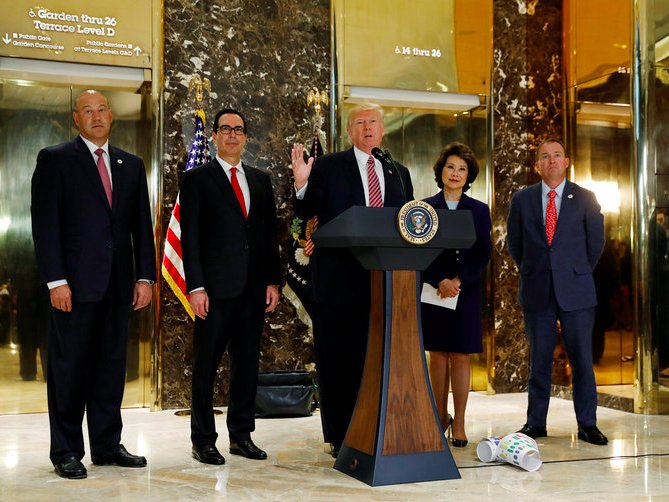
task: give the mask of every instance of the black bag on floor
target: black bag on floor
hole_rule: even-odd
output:
[[[255,402],[255,416],[259,418],[280,417],[289,417],[310,416],[316,405],[314,396],[315,388],[312,377],[307,371],[277,371],[273,372],[259,372],[257,391]]]

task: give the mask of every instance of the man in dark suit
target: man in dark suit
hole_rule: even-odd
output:
[[[250,433],[255,430],[254,411],[258,375],[260,342],[265,313],[273,311],[279,300],[280,269],[275,198],[268,173],[241,162],[247,136],[246,120],[237,110],[223,109],[216,114],[213,124],[213,140],[217,147],[217,156],[211,162],[186,172],[181,186],[180,197],[183,259],[191,306],[196,317],[194,325],[191,424],[192,455],[200,462],[219,465],[226,461],[215,446],[217,436],[213,408],[213,389],[217,368],[227,347],[230,360],[230,389],[227,417],[231,453],[254,459],[264,460],[268,455],[253,443]]]
[[[312,272],[313,325],[315,352],[324,439],[332,445],[332,455],[336,456],[344,439],[355,405],[363,370],[368,336],[370,303],[370,276],[347,249],[321,249],[317,247],[313,255]],[[382,107],[370,104],[357,106],[349,112],[347,131],[353,147],[347,150],[323,156],[314,162],[314,158],[304,161],[304,145],[295,144],[292,151],[292,164],[296,193],[294,200],[295,214],[306,221],[316,214],[320,227],[352,206],[400,206],[413,198],[413,188],[408,170],[399,164],[394,169],[383,165],[371,155],[372,149],[380,147],[384,132]]]
[[[90,90],[82,93],[75,101],[74,120],[81,133],[74,141],[40,150],[32,182],[32,229],[38,266],[42,281],[48,286],[51,305],[48,350],[47,388],[51,438],[50,458],[58,475],[67,478],[86,478],[87,472],[81,460],[84,455],[82,420],[86,411],[92,462],[97,465],[117,465],[125,467],[142,467],[146,465],[145,457],[129,454],[120,442],[122,423],[120,410],[124,389],[129,316],[131,308],[140,309],[150,304],[156,267],[154,244],[145,168],[140,158],[109,145],[108,138],[112,122],[112,113],[106,97],[97,91]]]
[[[524,314],[525,328],[530,350],[530,377],[528,389],[527,422],[519,432],[534,438],[547,436],[546,423],[550,395],[553,357],[557,336],[557,321],[560,322],[562,336],[572,369],[573,399],[578,425],[578,439],[602,446],[608,441],[596,426],[597,393],[592,358],[592,335],[597,301],[593,276],[593,270],[603,250],[604,242],[604,225],[600,207],[593,193],[566,179],[566,171],[570,164],[563,145],[559,140],[549,139],[542,142],[537,151],[536,169],[542,178],[541,182],[519,191],[512,199],[507,225],[507,241],[509,252],[520,272],[520,301]]]

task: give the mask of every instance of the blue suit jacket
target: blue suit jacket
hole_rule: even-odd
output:
[[[541,192],[541,182],[519,191],[513,196],[507,223],[507,243],[510,254],[520,272],[520,288],[519,297],[521,305],[527,312],[537,312],[547,308],[549,301],[551,283],[557,302],[561,309],[569,311],[592,307],[597,304],[595,288],[592,272],[603,250],[604,242],[604,225],[600,207],[593,193],[570,181],[566,181],[552,245],[548,244],[545,233]]]
[[[154,243],[145,169],[141,158],[109,145],[113,189],[112,205],[110,209],[94,159],[81,136],[72,141],[44,149],[39,152],[35,171],[33,175],[31,208],[33,237],[39,270],[43,283],[66,279],[71,289],[73,302],[101,301],[113,280],[118,289],[121,301],[131,303],[135,279],[155,280],[156,274]]]
[[[326,155],[317,159],[313,166],[304,198],[300,200],[294,197],[294,213],[303,220],[307,220],[314,216],[318,216],[318,225],[322,226],[352,206],[365,206],[365,195],[361,177],[353,148],[347,150]],[[353,304],[369,300],[369,272],[363,269],[348,249],[324,248],[316,248],[313,256],[311,292],[314,301],[341,304]],[[400,207],[405,201],[413,200],[413,188],[408,169],[396,163],[399,172],[383,167],[385,186],[384,207]]]

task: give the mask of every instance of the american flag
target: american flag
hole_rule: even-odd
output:
[[[193,320],[194,315],[189,303],[182,258],[180,218],[180,207],[179,196],[178,194],[168,227],[165,243],[164,254],[162,262],[162,275],[184,307]],[[195,128],[194,137],[190,147],[188,160],[184,171],[208,162],[210,158],[207,138],[205,132],[205,115],[203,109],[196,109],[195,114]]]

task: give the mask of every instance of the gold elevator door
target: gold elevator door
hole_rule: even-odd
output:
[[[0,414],[14,414],[47,411],[46,371],[49,312],[48,298],[38,276],[33,248],[30,214],[30,185],[36,157],[40,149],[73,139],[78,133],[72,118],[72,99],[83,90],[92,87],[104,93],[110,101],[114,119],[110,142],[143,158],[148,170],[151,165],[151,113],[147,108],[149,100],[137,93],[138,86],[126,84],[111,87],[91,86],[88,82],[54,83],[38,75],[32,79],[4,78],[0,76]],[[153,317],[148,309],[132,314],[129,334],[124,407],[140,407],[149,405],[150,342],[153,329]],[[96,67],[91,66],[91,75],[96,74]]]

